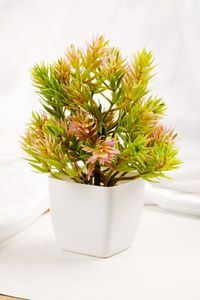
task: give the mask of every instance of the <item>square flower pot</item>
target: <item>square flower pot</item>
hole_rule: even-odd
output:
[[[57,241],[62,250],[100,257],[109,257],[130,247],[134,239],[138,225],[143,205],[144,181],[139,179],[125,183],[112,187],[104,187],[89,185],[75,183],[73,182],[60,180],[49,177],[49,187],[51,214],[54,229]]]

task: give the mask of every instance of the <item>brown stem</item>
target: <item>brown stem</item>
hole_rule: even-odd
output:
[[[101,182],[103,182],[104,183],[106,179],[104,173],[99,169],[101,168],[96,168],[96,172],[98,172],[100,176],[101,180]]]
[[[112,174],[114,170],[112,169],[110,169],[110,170],[105,178],[105,180],[104,185],[107,186],[108,186],[108,184],[110,177]]]
[[[100,166],[98,165],[95,166],[94,175],[94,185],[100,186],[101,179],[100,170]]]
[[[109,183],[112,185],[112,186],[119,181],[133,180],[138,178],[141,176],[139,175],[134,175],[136,176],[131,176],[123,177],[123,176],[116,178]]]
[[[125,180],[132,180],[140,177],[140,175],[136,175],[134,176],[121,177],[114,179],[118,181]]]
[[[107,186],[110,186],[111,183],[114,179],[117,174],[119,174],[119,171],[117,171],[112,175],[110,176],[108,181],[107,182]]]

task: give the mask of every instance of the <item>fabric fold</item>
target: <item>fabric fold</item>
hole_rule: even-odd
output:
[[[4,156],[0,158],[0,180],[1,184],[0,195],[0,242],[6,239],[25,228],[33,222],[43,213],[49,208],[48,199],[47,176],[43,174],[34,174],[26,162],[14,155],[9,156]]]
[[[160,184],[148,183],[146,185],[146,204],[153,204],[165,209],[181,213],[188,214],[195,216],[200,216],[200,181],[199,177],[200,171],[200,163],[193,162],[187,162],[177,170],[168,172],[168,174],[173,180],[162,179]]]
[[[152,184],[147,184],[145,197],[146,201],[145,203],[146,205],[150,205],[154,204],[163,209],[169,210],[175,212],[192,215],[193,216],[200,216],[200,194],[194,193],[188,193],[176,190],[169,189],[161,187],[156,187]]]

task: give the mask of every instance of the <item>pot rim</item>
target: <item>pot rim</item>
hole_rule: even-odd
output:
[[[141,182],[141,181],[145,182],[145,180],[144,179],[140,177],[133,180],[128,180],[120,183],[120,184],[113,186],[102,186],[102,185],[100,186],[87,184],[81,183],[76,182],[69,178],[70,179],[65,179],[65,180],[54,177],[51,175],[49,175],[48,178],[49,180],[53,180],[61,182],[66,182],[74,185],[78,185],[90,188],[90,187],[93,188],[101,188],[99,189],[103,188],[112,189],[116,188],[115,189],[131,183]]]

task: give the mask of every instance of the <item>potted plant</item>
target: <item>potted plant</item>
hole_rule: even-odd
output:
[[[110,46],[103,36],[99,36],[84,48],[77,48],[73,45],[68,48],[64,57],[50,65],[44,63],[36,64],[31,71],[34,84],[40,96],[43,111],[32,114],[32,118],[22,139],[22,148],[28,155],[27,161],[38,171],[49,173],[50,202],[52,219],[57,240],[62,248],[70,251],[102,257],[107,257],[123,250],[131,246],[137,227],[143,203],[144,180],[150,180],[159,181],[159,177],[166,177],[164,172],[178,167],[180,163],[177,157],[178,150],[175,146],[176,135],[173,130],[168,129],[160,123],[166,109],[163,99],[149,95],[148,84],[152,77],[153,65],[152,53],[144,49],[132,57],[130,61],[121,57],[120,49]]]

